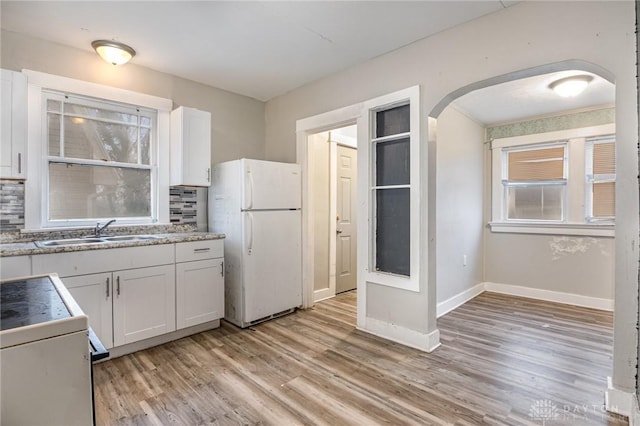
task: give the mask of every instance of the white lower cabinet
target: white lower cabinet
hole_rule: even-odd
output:
[[[113,334],[115,347],[144,339],[175,331],[176,327],[175,304],[175,265],[165,265],[154,267],[119,271],[113,273],[115,283],[113,305]]]
[[[107,273],[93,274],[69,277],[63,277],[63,282],[81,308],[89,318],[90,325],[105,347],[110,348],[175,331],[175,282],[174,265],[159,266],[118,271]]]
[[[223,240],[204,240],[172,244],[36,255],[17,260],[11,269],[14,274],[24,270],[34,274],[57,273],[81,308],[88,315],[90,325],[106,348],[117,347],[211,321],[224,317],[224,273]]]
[[[176,262],[176,323],[178,329],[184,328],[219,319],[224,317],[224,254],[223,240],[205,240],[191,242],[177,243],[175,252]]]
[[[224,314],[224,263],[222,258],[211,259],[180,263],[176,263],[176,321],[178,329],[192,326],[222,318]]]
[[[113,289],[112,273],[95,274],[67,277],[63,279],[64,284],[80,307],[89,318],[89,324],[100,340],[107,349],[113,347],[113,334],[112,321],[113,317],[112,298]]]

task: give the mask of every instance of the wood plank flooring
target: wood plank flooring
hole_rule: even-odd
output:
[[[355,330],[356,292],[350,292],[317,304],[313,309],[298,312],[243,331],[225,322],[221,328],[95,365],[94,372],[97,424],[102,425],[235,425],[240,424],[299,425],[440,425],[444,424],[467,425],[626,425],[627,419],[604,412],[604,391],[612,363],[612,313],[486,292],[438,320],[442,344],[431,355]]]

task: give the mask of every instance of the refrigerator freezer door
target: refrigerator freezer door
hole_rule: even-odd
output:
[[[243,159],[244,186],[242,210],[301,209],[301,173],[299,164],[283,163]]]
[[[244,212],[243,264],[245,309],[243,321],[247,323],[302,305],[301,256],[301,212],[297,210],[267,211]]]

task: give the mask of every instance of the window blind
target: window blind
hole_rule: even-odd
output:
[[[564,146],[555,146],[547,148],[515,151],[508,152],[508,181],[536,181],[559,180],[564,179]]]
[[[593,200],[592,213],[592,217],[611,217],[615,216],[615,181],[611,181],[611,175],[615,176],[616,171],[615,166],[615,142],[594,143],[593,148],[593,179],[594,177],[592,199]]]
[[[606,174],[615,174],[615,142],[609,142],[607,143],[598,143],[593,145],[593,175]]]

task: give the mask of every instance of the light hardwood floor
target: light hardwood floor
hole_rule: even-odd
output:
[[[439,424],[472,425],[625,425],[627,420],[604,412],[604,392],[612,361],[612,313],[490,293],[485,293],[438,320],[442,346],[428,354],[355,330],[356,292],[350,292],[317,304],[313,309],[302,311],[242,331],[226,322],[221,328],[95,365],[94,373],[97,421],[99,425],[302,424],[312,425]]]

